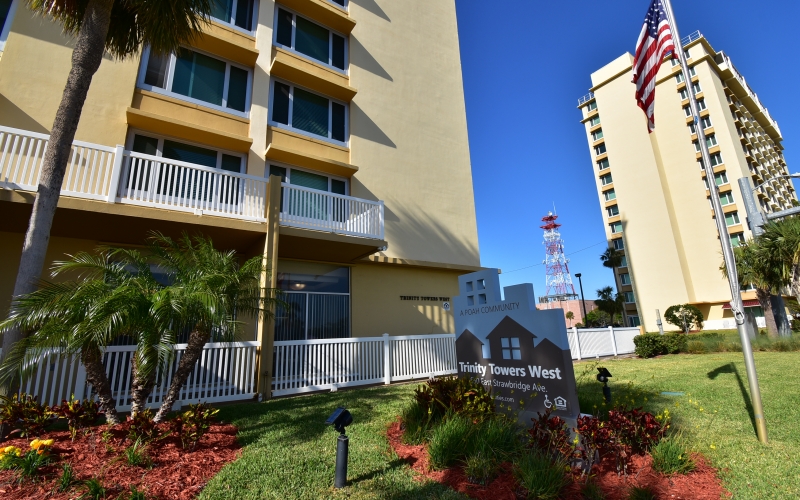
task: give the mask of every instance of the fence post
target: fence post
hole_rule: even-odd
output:
[[[613,351],[614,356],[618,355],[617,345],[615,339],[614,329],[613,326],[609,326],[609,334],[610,334]]]
[[[124,147],[121,145],[117,145],[115,149],[115,155],[109,182],[108,193],[106,201],[109,203],[115,203],[116,198],[119,188],[119,180],[121,175],[122,165],[124,157]]]
[[[384,383],[388,386],[391,382],[391,350],[389,336],[388,332],[383,334],[384,350]]]
[[[573,327],[572,329],[575,340],[577,359],[580,360],[582,359],[580,344],[577,327]]]

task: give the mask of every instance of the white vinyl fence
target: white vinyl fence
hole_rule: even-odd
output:
[[[568,337],[572,358],[578,360],[603,356],[614,356],[633,353],[635,349],[633,338],[641,333],[639,327],[619,328],[614,327],[591,329],[580,329],[574,328],[568,330]]]
[[[456,373],[455,334],[404,336],[390,336],[385,333],[382,337],[289,341],[275,342],[275,365],[272,395],[277,396],[345,387],[424,378]]]

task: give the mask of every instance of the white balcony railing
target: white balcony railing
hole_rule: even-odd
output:
[[[281,225],[312,229],[342,234],[380,239],[384,238],[384,206],[382,201],[373,201],[325,192],[283,183],[280,221]]]
[[[778,135],[782,135],[777,123],[770,115],[766,107],[762,104],[757,95],[752,89],[738,70],[733,64],[729,56],[721,50],[719,53],[722,58],[722,63],[727,66],[730,70],[734,77],[743,88],[748,95],[767,119],[769,123],[771,123]]]
[[[62,188],[63,195],[94,200],[159,208],[261,222],[265,221],[265,204],[268,179],[125,150],[122,146],[112,147],[74,141]],[[280,225],[318,230],[366,238],[384,239],[384,209],[382,201],[372,201],[315,190],[283,183]],[[0,189],[37,191],[43,161],[49,139],[49,135],[0,126]]]

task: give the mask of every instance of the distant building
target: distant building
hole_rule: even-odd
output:
[[[574,326],[578,323],[584,323],[583,307],[580,299],[574,300],[569,300],[542,302],[545,297],[540,297],[540,303],[537,304],[537,309],[542,310],[562,308],[564,312],[567,327],[569,328]],[[586,300],[585,302],[586,312],[588,313],[598,308],[593,300]],[[572,312],[574,316],[572,320],[567,319],[566,316],[567,312]]]
[[[720,244],[709,197],[719,195],[727,224],[727,237],[736,247],[751,237],[737,180],[750,177],[753,186],[764,185],[756,191],[757,201],[767,214],[793,207],[798,198],[790,180],[779,177],[788,173],[780,129],[726,53],[716,51],[698,31],[681,40],[690,69],[691,81],[688,87],[677,63],[664,62],[656,78],[655,132],[648,134],[645,117],[635,100],[631,71],[633,56],[628,52],[591,74],[591,92],[578,101],[588,140],[594,174],[609,246],[624,252],[623,265],[616,269],[618,286],[626,299],[625,310],[629,326],[643,325],[647,331],[657,331],[656,309],[663,315],[668,306],[691,303],[702,311],[707,329],[736,328],[729,306],[730,294],[728,283],[719,270],[722,261]],[[710,191],[704,172],[695,127],[704,126],[717,190]],[[745,305],[757,317],[762,315],[753,290],[744,293]],[[698,125],[689,112],[689,90],[696,95],[701,112]]]

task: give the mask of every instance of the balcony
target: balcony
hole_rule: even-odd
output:
[[[747,83],[745,79],[733,64],[729,56],[720,50],[716,59],[722,73],[722,78],[727,79],[726,84],[734,90],[739,90],[739,95],[744,94],[743,101],[747,104],[748,99],[752,104],[752,108],[756,108],[756,118],[759,113],[765,123],[761,124],[767,129],[772,128],[773,133],[779,138],[783,138],[777,123],[771,116],[766,107],[762,104],[757,95]]]
[[[62,186],[62,196],[119,204],[153,208],[262,223],[266,222],[265,208],[269,181],[262,177],[230,172],[201,165],[128,151],[121,146],[114,148],[75,140]],[[367,200],[286,184],[282,184],[280,225],[353,237],[383,240],[384,235],[384,202]],[[44,156],[49,140],[49,135],[0,126],[0,188],[36,192]]]

